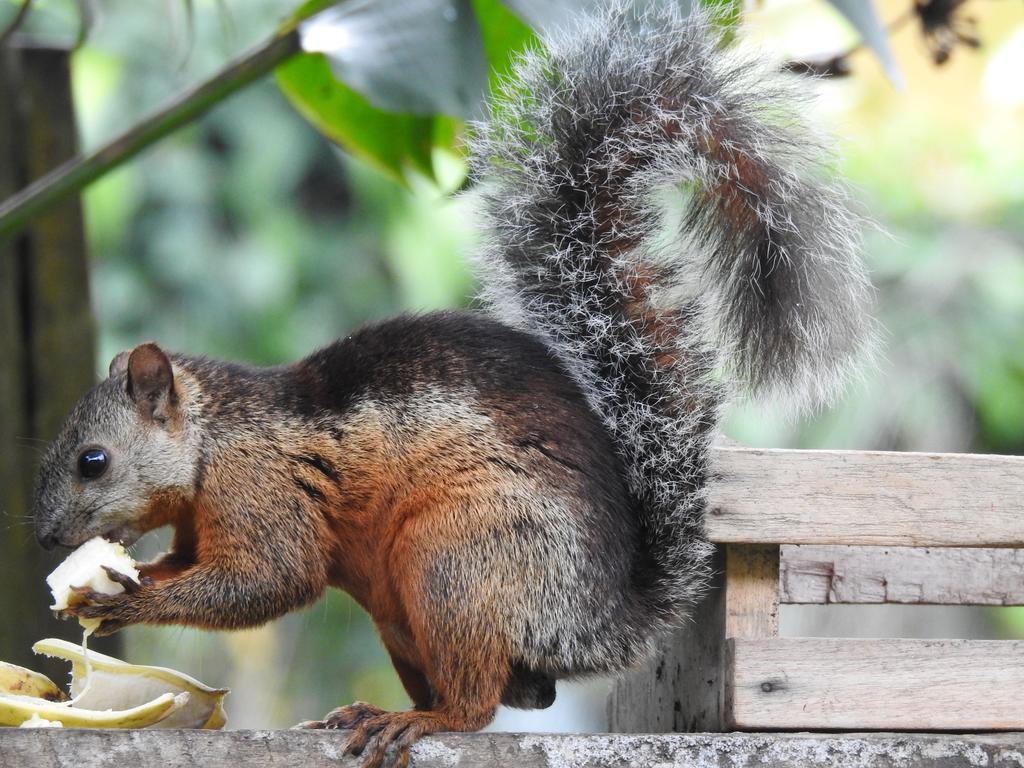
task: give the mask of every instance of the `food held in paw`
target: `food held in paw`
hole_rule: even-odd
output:
[[[46,579],[53,596],[52,610],[61,611],[82,601],[74,588],[86,588],[102,594],[118,594],[124,591],[124,586],[111,579],[103,567],[108,567],[138,582],[140,577],[135,561],[129,556],[122,545],[97,537],[86,542],[67,557]],[[89,633],[100,625],[100,621],[95,619],[80,619],[80,623]]]

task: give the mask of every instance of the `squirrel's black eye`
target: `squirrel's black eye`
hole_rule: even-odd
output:
[[[108,465],[108,458],[106,452],[100,449],[88,449],[79,456],[78,463],[78,472],[83,479],[95,479],[102,475],[105,471]]]

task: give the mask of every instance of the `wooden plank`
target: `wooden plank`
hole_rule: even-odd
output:
[[[776,544],[828,544],[936,547],[1024,547],[1024,457],[884,452],[771,450],[721,448],[714,452],[714,480],[710,489],[707,530],[710,539],[718,543]]]
[[[643,665],[622,675],[615,683],[607,701],[608,726],[610,731],[620,733],[652,733],[718,731],[725,729],[722,714],[725,610],[724,575],[725,564],[724,551],[716,552],[713,566],[715,573],[709,593],[690,615],[690,620],[673,634],[660,640],[652,657]]]
[[[880,603],[1009,606],[1024,605],[1024,550],[1008,549],[936,549],[787,545],[782,547],[779,586],[780,601],[786,604],[875,604]]]
[[[919,640],[891,639],[872,640],[788,638],[769,640],[728,640],[726,714],[731,727],[745,730],[782,729],[843,730],[1024,730],[1024,641]]]
[[[990,768],[1021,768],[1024,764],[1024,734],[973,734],[967,735],[913,734],[754,734],[590,735],[480,733],[472,734],[444,734],[423,739],[412,750],[411,768],[621,768],[628,766],[707,768],[924,768],[962,768],[975,765]],[[0,737],[0,768],[192,768],[236,768],[243,765],[264,768],[358,768],[359,758],[340,758],[344,732],[260,731],[184,731],[166,730],[96,731],[45,729],[10,729]]]
[[[755,639],[776,637],[778,633],[779,581],[780,552],[777,545],[731,545],[726,548],[726,614],[725,637],[737,637]]]

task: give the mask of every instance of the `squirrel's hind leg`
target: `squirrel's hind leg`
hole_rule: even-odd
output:
[[[422,696],[413,695],[417,687],[410,691],[418,708],[404,712],[382,712],[371,716],[369,707],[351,726],[352,730],[345,748],[347,753],[365,756],[363,768],[404,768],[408,764],[410,747],[422,736],[438,732],[479,730],[492,720],[505,690],[511,666],[505,653],[494,643],[475,638],[472,642],[467,638],[449,637],[443,648],[428,640],[423,650],[425,657],[423,680],[431,694],[430,708],[420,708]],[[407,677],[396,664],[408,690]]]
[[[482,728],[492,720],[500,699],[504,681],[492,673],[494,666],[486,664],[478,669],[458,663],[439,672],[437,701],[433,709],[419,708],[403,712],[387,712],[361,701],[332,711],[323,720],[300,724],[299,728],[332,729],[351,729],[345,748],[347,754],[364,755],[363,768],[404,768],[408,765],[411,747],[423,735],[448,731],[473,731]],[[506,663],[497,666],[507,668]]]
[[[363,768],[406,768],[409,762],[411,746],[422,736],[434,733],[456,731],[475,731],[483,727],[493,719],[494,709],[484,713],[482,709],[467,719],[467,713],[442,708],[437,710],[428,711],[414,710],[402,712],[387,712],[365,720],[353,728],[345,748],[347,754],[364,755]]]
[[[364,755],[364,768],[402,768],[408,763],[410,746],[422,736],[438,732],[479,730],[492,720],[513,675],[513,656],[502,614],[505,610],[500,593],[462,589],[460,571],[473,559],[470,552],[451,552],[449,538],[436,535],[441,525],[465,521],[467,514],[481,514],[482,510],[461,508],[457,501],[451,500],[409,520],[394,538],[388,561],[403,564],[402,578],[395,581],[400,630],[396,632],[392,622],[384,622],[395,635],[382,632],[403,683],[413,699],[417,709],[362,717],[353,727],[346,746],[347,753]],[[452,558],[439,557],[438,547],[447,549]],[[498,573],[491,573],[492,584],[499,582]],[[462,546],[472,546],[472,542],[462,541]]]
[[[385,710],[364,702],[358,701],[351,704],[334,709],[318,721],[306,721],[298,724],[295,728],[306,729],[351,729],[363,722],[380,715],[387,714]],[[389,648],[393,665],[416,710],[429,710],[437,698],[424,673]]]

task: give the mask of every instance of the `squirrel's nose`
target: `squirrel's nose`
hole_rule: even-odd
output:
[[[44,549],[51,550],[54,548],[58,541],[56,534],[53,531],[45,533],[41,532],[37,532],[37,540]]]

